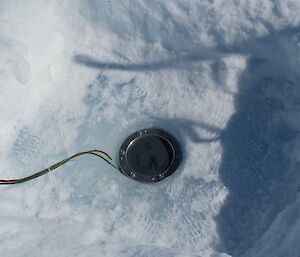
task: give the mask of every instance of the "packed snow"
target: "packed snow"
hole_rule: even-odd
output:
[[[192,0],[184,1],[143,0],[137,1],[97,0],[53,1],[31,0],[1,0],[0,6],[0,179],[21,178],[79,151],[97,148],[109,152],[117,162],[118,149],[125,138],[137,129],[155,126],[163,128],[177,137],[183,149],[183,163],[173,175],[158,183],[150,184],[139,183],[127,178],[93,156],[82,157],[53,172],[24,184],[0,187],[0,256],[11,257],[87,256],[137,257],[300,257],[300,249],[300,4],[299,0]]]

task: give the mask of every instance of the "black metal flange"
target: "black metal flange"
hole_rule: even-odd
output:
[[[119,159],[120,171],[125,175],[139,181],[146,182],[157,182],[174,173],[180,164],[182,159],[182,155],[179,143],[177,141],[170,133],[158,128],[148,128],[139,130],[130,135],[123,143],[120,148],[119,155]]]

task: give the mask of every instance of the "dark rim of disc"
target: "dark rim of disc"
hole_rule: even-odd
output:
[[[120,171],[125,175],[139,181],[146,182],[157,182],[174,173],[180,164],[181,163],[182,155],[179,143],[177,141],[172,135],[165,131],[161,129],[157,128],[148,128],[146,129],[142,129],[135,132],[125,139],[123,143],[120,148],[119,155],[119,159]],[[149,136],[156,137],[161,140],[166,147],[169,155],[168,157],[169,163],[167,167],[163,170],[159,170],[154,174],[143,174],[143,171],[133,170],[131,166],[128,162],[127,154],[130,147],[133,146],[134,142],[138,142],[142,138],[148,137]]]

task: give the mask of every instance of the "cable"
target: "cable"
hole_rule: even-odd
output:
[[[76,158],[82,155],[90,154],[99,157],[117,170],[119,169],[114,165],[114,164],[110,162],[112,159],[108,154],[103,151],[95,149],[96,150],[92,150],[80,152],[73,155],[64,159],[63,160],[52,165],[36,173],[24,178],[8,180],[0,180],[0,185],[4,185],[15,184],[23,183],[41,176],[44,175],[49,172],[54,170],[68,162],[75,158]],[[107,159],[100,155],[101,154],[102,154],[108,158],[109,159]]]

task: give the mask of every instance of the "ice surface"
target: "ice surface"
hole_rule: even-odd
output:
[[[116,157],[121,141],[136,129],[151,126],[159,126],[177,136],[184,150],[184,162],[175,174],[159,183],[151,185],[137,183],[119,174],[96,158],[84,157],[48,175],[25,184],[0,187],[0,256],[11,257],[40,256],[178,256],[224,257],[233,256],[256,257],[299,257],[300,219],[300,136],[300,71],[300,4],[299,0],[203,1],[158,1],[121,1],[111,0],[65,1],[3,0],[0,4],[0,178],[16,178],[28,175],[72,153],[86,149],[101,148]]]

